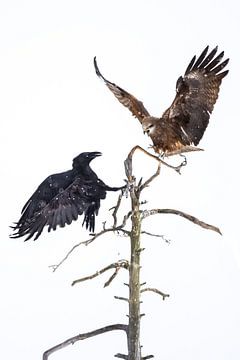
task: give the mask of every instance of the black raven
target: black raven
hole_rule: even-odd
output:
[[[44,180],[23,207],[20,219],[13,227],[15,233],[10,236],[12,238],[17,238],[28,235],[25,241],[30,239],[35,235],[34,240],[36,240],[41,234],[45,225],[48,226],[48,232],[52,230],[56,230],[57,226],[63,227],[67,224],[71,224],[72,220],[77,220],[78,216],[84,214],[84,218],[83,223],[90,232],[94,232],[95,226],[95,215],[97,215],[100,207],[100,200],[106,198],[106,191],[117,191],[125,187],[109,187],[103,181],[99,179],[95,172],[90,168],[89,163],[96,157],[102,154],[99,152],[84,152],[73,159],[72,169],[61,173],[51,175]]]

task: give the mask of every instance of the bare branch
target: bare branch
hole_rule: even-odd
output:
[[[115,299],[124,301],[129,302],[129,299],[124,297],[116,296],[114,296]]]
[[[117,275],[120,268],[116,268],[114,272],[110,277],[104,284],[104,288],[110,285],[113,280],[114,280]]]
[[[161,163],[159,161],[158,166],[158,167],[155,173],[156,174],[154,174],[140,186],[139,187],[139,193],[145,188],[158,176],[159,176],[161,167]]]
[[[113,223],[113,228],[116,228],[117,226],[117,213],[121,204],[121,199],[122,201],[123,194],[121,193],[118,198],[117,203],[116,205],[109,209],[109,211],[113,210],[113,213],[112,214],[114,222]]]
[[[126,331],[124,332],[128,333],[128,326],[124,324],[114,324],[112,325],[106,326],[87,333],[79,334],[76,336],[72,337],[57,345],[44,352],[42,360],[47,360],[51,354],[70,345],[72,345],[76,342],[80,340],[84,340],[88,338],[102,334],[110,331],[119,330]]]
[[[214,231],[222,235],[222,234],[219,228],[215,226],[208,224],[202,221],[201,221],[195,217],[179,210],[171,209],[154,209],[150,210],[146,210],[142,212],[142,219],[144,219],[149,216],[157,214],[171,214],[178,215],[192,222],[197,225],[201,226],[203,228]]]
[[[53,269],[53,272],[55,272],[68,258],[76,248],[82,245],[88,246],[88,245],[94,241],[99,237],[109,232],[122,232],[125,234],[129,235],[129,232],[126,230],[124,230],[126,223],[131,214],[131,212],[128,213],[128,214],[124,216],[123,220],[121,225],[111,228],[105,228],[101,231],[96,234],[92,234],[92,237],[89,239],[78,243],[73,246],[67,253],[64,257],[58,264],[49,266],[49,267]]]
[[[171,296],[168,294],[166,294],[159,290],[155,288],[145,288],[140,291],[141,293],[149,291],[152,292],[156,293],[161,296],[162,296],[163,300],[165,300],[165,298]]]
[[[164,235],[156,234],[151,233],[146,231],[141,231],[141,234],[145,234],[153,237],[157,237],[162,238],[162,241],[163,239],[166,243],[170,244],[171,240],[166,238]]]
[[[167,154],[168,157],[175,155],[181,155],[185,153],[192,152],[204,151],[204,149],[193,146],[185,146],[181,149],[176,150],[174,151],[170,151],[172,152]]]
[[[150,359],[154,357],[154,355],[148,355],[143,357],[142,356],[141,360],[146,360]]]
[[[120,267],[117,267],[114,272],[111,276],[107,282],[106,283],[105,281],[104,288],[110,285],[113,280],[114,280],[118,273],[120,269]]]
[[[132,176],[132,157],[130,157],[128,156],[126,160],[124,162],[125,172],[128,180],[128,184],[130,187],[134,185],[135,183],[135,177]]]
[[[118,353],[113,356],[115,357],[127,360],[128,358],[128,356],[123,354]]]
[[[140,253],[144,251],[146,249],[144,248],[140,248],[136,250],[136,253]]]
[[[124,237],[129,237],[131,233],[130,231],[123,229],[118,230],[116,231],[116,235]]]
[[[98,276],[111,269],[115,269],[115,271],[113,275],[110,278],[104,285],[104,287],[108,286],[116,276],[120,268],[124,268],[128,270],[129,268],[129,262],[126,260],[118,260],[120,261],[111,264],[107,266],[91,275],[75,280],[72,282],[72,286],[73,286],[78,283],[81,282],[85,281],[90,280]]]
[[[180,174],[181,168],[186,165],[186,163],[185,161],[181,163],[181,164],[177,166],[173,166],[167,163],[157,156],[150,153],[138,145],[136,145],[130,152],[128,156],[128,159],[132,160],[133,155],[136,150],[140,150],[141,151],[150,157],[156,160],[162,164],[174,170]],[[195,148],[191,148],[193,149],[189,149],[186,151],[184,152],[194,151],[198,151],[203,149]],[[177,153],[173,153],[169,156],[179,154],[179,152]],[[130,167],[131,172],[132,174],[132,167]],[[125,168],[126,170],[126,166],[125,164]]]

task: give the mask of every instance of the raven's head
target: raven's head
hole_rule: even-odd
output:
[[[79,167],[88,165],[94,158],[103,155],[99,152],[84,152],[82,153],[73,159],[73,168],[77,168]]]

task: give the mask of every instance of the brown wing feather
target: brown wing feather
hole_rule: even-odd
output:
[[[149,116],[148,112],[145,108],[142,102],[137,99],[132,95],[126,91],[115,84],[111,82],[104,78],[102,74],[100,72],[97,64],[96,57],[94,57],[94,65],[97,76],[101,78],[105,83],[110,90],[120,102],[122,104],[129,109],[134,116],[138,118],[138,119],[142,124],[142,120],[147,116]]]
[[[178,132],[181,131],[181,137],[184,144],[187,145],[192,144],[197,145],[201,139],[207,126],[208,126],[210,115],[213,110],[214,105],[217,99],[222,79],[227,75],[228,71],[221,72],[224,67],[228,64],[229,59],[222,62],[221,61],[224,55],[224,51],[215,57],[217,50],[216,46],[207,56],[208,48],[207,46],[196,61],[196,57],[193,58],[188,66],[184,76],[178,79],[176,88],[177,92],[175,99],[169,109],[163,114],[163,118],[171,122],[176,128]]]

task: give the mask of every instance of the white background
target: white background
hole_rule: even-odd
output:
[[[147,148],[151,140],[144,135],[138,122],[113,96],[95,74],[92,57],[97,56],[99,67],[104,75],[141,99],[152,114],[158,116],[169,106],[174,97],[176,80],[182,74],[194,54],[199,54],[208,43],[212,47],[218,44],[231,60],[229,64],[230,73],[224,80],[209,126],[200,145],[206,151],[187,155],[188,164],[180,176],[166,168],[162,168],[161,176],[143,193],[143,200],[149,200],[143,208],[176,208],[194,215],[221,228],[223,236],[200,228],[184,219],[171,215],[154,216],[145,220],[144,230],[164,235],[172,241],[169,246],[159,238],[144,237],[141,244],[146,248],[142,256],[142,281],[172,295],[165,302],[155,294],[143,294],[142,312],[147,314],[142,320],[141,337],[143,355],[154,354],[156,359],[237,360],[240,356],[240,298],[239,189],[239,9],[236,1],[123,1],[21,1],[1,1],[0,10],[0,108],[1,130],[0,136],[1,156],[1,291],[0,302],[1,358],[6,360],[21,359],[27,360],[40,359],[45,350],[69,337],[110,324],[127,321],[127,303],[114,300],[113,295],[126,296],[127,273],[124,269],[109,289],[101,288],[109,273],[89,282],[71,287],[72,280],[90,274],[116,260],[129,257],[129,239],[111,235],[99,239],[88,247],[79,247],[55,274],[49,269],[49,265],[57,263],[73,245],[88,238],[88,234],[81,226],[81,219],[73,224],[50,234],[46,232],[35,242],[9,239],[10,225],[19,218],[22,206],[43,179],[50,174],[70,169],[72,158],[84,151],[101,151],[104,155],[92,162],[92,167],[107,184],[114,186],[122,186],[124,177],[123,162],[131,148],[137,144]],[[126,353],[126,342],[123,333],[115,332],[87,340],[52,355],[53,360],[102,358],[111,360],[116,352]],[[135,159],[135,172],[138,177],[151,175],[157,166],[153,161],[140,154]],[[110,227],[111,217],[107,210],[116,203],[116,193],[109,193],[101,208],[96,230],[100,231],[106,218]],[[125,200],[122,214],[129,209],[129,200]]]

